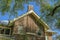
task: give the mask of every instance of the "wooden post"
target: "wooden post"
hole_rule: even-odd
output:
[[[10,31],[9,35],[11,35],[11,29],[10,27]]]
[[[7,29],[4,29],[4,36],[5,34],[5,30]]]

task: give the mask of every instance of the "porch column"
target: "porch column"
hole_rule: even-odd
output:
[[[47,31],[45,38],[45,40],[52,40],[52,33],[48,32]]]

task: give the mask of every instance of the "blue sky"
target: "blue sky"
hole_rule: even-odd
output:
[[[35,2],[31,2],[28,4],[24,4],[24,10],[19,10],[18,12],[18,16],[19,16],[27,12],[28,8],[28,5],[33,5],[34,10],[39,16],[41,14],[39,10],[40,10],[39,6],[38,5],[37,6]],[[10,18],[8,16],[10,15],[7,13],[3,16],[1,16],[1,11],[0,14],[0,20],[8,20]],[[13,15],[11,18],[12,19],[14,19]]]
[[[24,10],[19,10],[18,12],[18,16],[19,16],[27,12],[28,8],[27,9],[28,5],[33,5],[35,13],[36,12],[40,17],[41,12],[40,14],[40,7],[34,2],[29,2],[29,4],[23,4],[24,6]],[[0,20],[8,20],[10,18],[8,17],[9,15],[7,12],[6,15],[2,16],[1,15],[1,11],[0,13]],[[48,1],[48,4],[49,2],[52,6],[54,3],[53,1]],[[11,19],[15,18],[13,17],[12,15]],[[10,6],[14,5],[14,3],[10,3],[13,5]]]

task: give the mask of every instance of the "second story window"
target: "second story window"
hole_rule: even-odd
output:
[[[4,34],[9,35],[11,34],[11,32],[10,28],[0,28],[0,34]]]
[[[18,26],[18,34],[23,34],[24,33],[24,29],[23,26]]]

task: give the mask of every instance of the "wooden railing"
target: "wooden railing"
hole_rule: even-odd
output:
[[[25,35],[17,35],[17,33],[15,37],[10,35],[0,34],[0,40],[45,40],[45,38],[46,37],[37,35],[34,33],[28,33]]]
[[[33,40],[45,40],[45,36],[34,34],[36,33],[29,33],[28,31],[27,35],[29,35],[28,38],[30,35],[30,39]]]
[[[7,35],[0,34],[0,40],[15,40],[15,38],[13,36]]]
[[[39,37],[36,37],[36,40],[45,40],[45,37],[41,37],[43,36]]]

